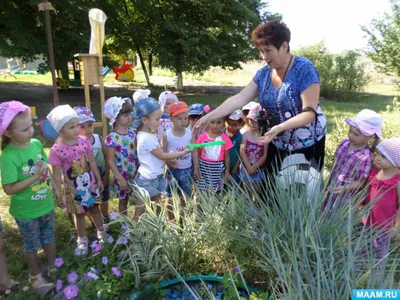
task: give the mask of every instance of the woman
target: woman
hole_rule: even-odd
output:
[[[290,51],[290,31],[282,20],[274,20],[259,25],[252,33],[252,42],[258,48],[261,58],[268,64],[256,72],[252,81],[239,93],[229,98],[216,109],[199,120],[194,129],[206,127],[209,122],[241,108],[258,96],[259,101],[270,118],[276,116],[276,120],[259,142],[264,144],[269,143],[266,167],[270,171],[274,169],[279,170],[282,159],[290,153],[303,153],[308,160],[316,163],[321,171],[324,162],[326,125],[326,118],[319,105],[320,81],[317,71],[311,62],[306,58],[294,56]]]

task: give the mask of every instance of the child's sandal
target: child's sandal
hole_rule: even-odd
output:
[[[0,296],[2,296],[9,295],[10,293],[18,291],[20,287],[20,283],[18,282],[14,282],[10,288],[4,290],[0,290]]]

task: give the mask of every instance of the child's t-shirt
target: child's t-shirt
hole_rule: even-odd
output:
[[[95,188],[95,177],[93,172],[91,169],[88,158],[88,154],[92,151],[92,145],[86,137],[82,136],[78,136],[75,145],[68,145],[62,142],[61,138],[57,139],[55,143],[50,150],[49,163],[54,166],[60,166],[63,172],[64,178],[64,184],[67,186],[64,189],[65,193],[72,194],[78,205],[88,209],[95,203],[100,194]]]
[[[40,159],[47,163],[47,156],[40,141],[32,138],[27,148],[18,148],[8,144],[3,151],[0,157],[2,184],[4,185],[22,181],[31,177],[35,174],[37,160]],[[54,209],[54,199],[51,191],[50,174],[49,170],[44,173],[40,179],[27,188],[11,196],[10,213],[14,218],[25,220],[35,219],[45,215]]]
[[[204,160],[213,162],[218,161],[222,161],[224,160],[225,152],[230,150],[233,146],[231,140],[225,133],[221,133],[221,135],[215,139],[210,138],[207,131],[204,131],[198,138],[196,142],[198,144],[217,141],[225,141],[225,145],[218,145],[205,147],[201,148],[200,157],[200,158]]]
[[[236,134],[231,137],[230,138],[232,142],[233,146],[230,150],[230,170],[231,170],[235,167],[237,162],[239,158],[240,147],[242,138],[242,132],[241,134],[239,130]]]
[[[353,150],[349,152],[350,141],[347,137],[341,143],[336,151],[334,155],[335,159],[335,164],[333,169],[331,175],[329,182],[333,182],[336,186],[341,186],[352,183],[357,180],[364,179],[368,178],[373,165],[373,155],[370,149],[366,146],[360,149]]]
[[[180,152],[186,149],[189,144],[190,144],[191,138],[191,131],[187,128],[186,128],[184,136],[180,137],[176,136],[173,134],[171,129],[167,130],[166,133],[167,146],[166,151],[167,153],[174,152]],[[186,169],[191,167],[192,165],[192,153],[189,153],[177,159],[177,169]]]
[[[155,156],[150,152],[154,150],[161,147],[156,135],[143,131],[139,131],[137,135],[137,147],[138,157],[140,164],[138,172],[142,176],[146,179],[151,180],[156,178],[164,172],[165,162]]]
[[[93,139],[94,139],[92,143],[93,155],[100,173],[102,177],[105,174],[106,170],[106,164],[104,155],[103,151],[103,147],[102,140],[101,136],[97,134],[93,134]]]

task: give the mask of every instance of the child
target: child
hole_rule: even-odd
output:
[[[163,137],[162,144],[164,152],[169,153],[180,152],[187,148],[191,141],[191,131],[187,128],[188,122],[188,112],[189,108],[185,102],[180,101],[169,106],[170,118],[173,124],[172,128],[166,131]],[[176,179],[178,185],[187,196],[191,196],[193,171],[192,162],[192,154],[189,153],[172,162],[174,163],[169,165],[169,172],[172,178]],[[171,195],[171,189],[169,185],[167,192],[170,197]]]
[[[263,181],[263,169],[266,161],[268,146],[267,144],[263,145],[258,143],[258,140],[261,136],[261,131],[257,121],[257,115],[263,110],[259,104],[252,108],[245,119],[246,125],[246,130],[243,135],[240,150],[240,157],[242,161],[239,173],[242,181],[251,185],[256,192],[261,192],[261,184]]]
[[[381,116],[372,110],[364,109],[358,113],[354,119],[346,118],[345,121],[349,126],[349,130],[348,137],[343,140],[334,154],[335,158],[335,162],[328,184],[328,196],[323,207],[329,210],[335,207],[339,207],[345,204],[348,195],[352,195],[364,185],[369,176],[373,163],[373,152],[375,147],[382,135],[381,131],[383,120]],[[340,198],[341,203],[337,203]]]
[[[47,116],[47,118],[55,130],[59,133],[59,137],[55,142],[50,151],[49,162],[52,166],[56,187],[61,191],[62,177],[63,173],[64,195],[64,200],[67,213],[71,213],[75,215],[75,224],[78,237],[75,255],[79,256],[88,254],[88,241],[85,230],[85,215],[87,211],[90,214],[97,229],[97,237],[101,242],[106,238],[103,226],[103,221],[98,205],[101,200],[100,193],[103,189],[103,182],[93,156],[91,143],[87,138],[79,135],[80,128],[79,123],[79,118],[75,111],[68,105],[61,105],[54,108]],[[94,188],[96,179],[98,189]]]
[[[256,107],[257,107],[258,103],[254,101],[249,102],[249,103],[242,107],[243,118],[246,118],[250,110]],[[245,124],[244,125],[240,130],[241,133],[244,134],[248,128]]]
[[[93,114],[90,110],[85,107],[78,106],[73,108],[77,114],[79,118],[80,130],[80,135],[84,136],[91,142],[93,151],[93,155],[100,173],[102,180],[104,188],[102,194],[102,202],[100,206],[104,222],[107,223],[110,221],[109,218],[108,202],[110,197],[109,180],[109,170],[105,157],[106,149],[102,137],[98,134],[94,134],[94,123],[96,122]]]
[[[241,110],[237,110],[231,114],[227,117],[225,122],[226,128],[225,132],[230,138],[232,142],[233,146],[230,150],[229,155],[230,153],[230,173],[235,182],[239,183],[239,175],[238,177],[239,170],[240,160],[239,160],[240,146],[242,139],[242,134],[239,132],[243,125],[243,115]]]
[[[114,175],[112,183],[112,187],[119,197],[119,212],[125,214],[127,213],[128,200],[131,196],[131,188],[130,184],[133,184],[139,164],[137,157],[136,146],[136,134],[132,128],[132,118],[133,106],[131,100],[128,98],[112,97],[107,100],[104,106],[104,113],[109,120],[113,131],[106,137],[105,146],[107,147],[106,154],[109,166]],[[144,212],[144,208],[140,203],[136,203],[135,216],[137,220]]]
[[[179,101],[176,95],[169,91],[164,91],[166,92],[162,92],[159,96],[159,102],[161,109],[163,113],[160,120],[160,124],[158,128],[157,135],[158,138],[161,143],[161,141],[163,136],[166,130],[171,129],[173,125],[169,117],[169,108],[168,108],[170,104],[176,103]]]
[[[161,199],[161,194],[165,191],[166,185],[163,173],[164,173],[165,161],[177,159],[191,152],[191,150],[187,149],[177,152],[165,153],[161,147],[156,134],[162,113],[160,106],[154,98],[149,97],[138,101],[135,106],[135,113],[136,115],[133,126],[138,129],[137,140],[137,149],[140,166],[135,181],[137,185],[147,191],[152,201],[159,202]]]
[[[195,123],[203,116],[204,116],[204,105],[199,103],[194,103],[196,104],[191,104],[189,107],[188,115],[189,121],[189,127],[188,127],[191,131],[193,128]]]
[[[35,291],[41,295],[46,295],[55,285],[49,282],[42,276],[37,255],[37,251],[42,247],[46,254],[49,272],[54,273],[54,261],[56,257],[54,221],[54,201],[51,191],[49,170],[47,164],[47,156],[40,141],[32,138],[34,132],[29,107],[18,101],[8,101],[0,104],[0,134],[2,138],[1,173],[3,189],[7,195],[11,195],[10,214],[14,217],[24,242],[24,257],[30,271],[30,281]],[[7,288],[13,288],[8,280],[5,271],[5,260],[0,262],[2,287]],[[59,193],[56,191],[57,203],[61,206]],[[1,232],[1,247],[3,247],[3,236]]]
[[[194,155],[194,176],[195,180],[198,179],[197,185],[199,190],[208,190],[219,192],[223,190],[223,182],[229,180],[230,160],[229,151],[233,146],[229,137],[221,131],[224,126],[224,118],[220,118],[210,122],[206,131],[201,134],[196,141],[198,144],[217,141],[224,141],[226,145],[217,145],[200,148],[197,155]]]
[[[390,230],[397,237],[400,230],[400,214],[399,214],[400,200],[400,138],[392,138],[381,141],[377,147],[377,154],[375,160],[375,168],[373,168],[369,177],[369,194],[365,203],[373,202],[369,217],[362,222],[368,226],[374,227],[383,232],[374,242],[377,259],[383,259],[388,251],[388,241]]]

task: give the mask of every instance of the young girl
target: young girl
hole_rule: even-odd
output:
[[[224,119],[220,118],[210,122],[207,131],[203,132],[198,138],[196,142],[198,144],[217,141],[224,141],[225,145],[217,145],[205,147],[199,149],[197,155],[194,155],[194,179],[198,181],[197,185],[199,190],[210,190],[214,192],[223,190],[223,181],[227,182],[229,178],[230,162],[229,150],[233,147],[233,145],[230,139],[222,130],[224,126]]]
[[[229,115],[226,119],[225,124],[225,128],[226,126],[225,132],[230,138],[232,142],[233,146],[230,150],[230,174],[233,180],[238,183],[240,181],[239,174],[239,169],[240,161],[239,156],[240,150],[240,146],[242,139],[242,135],[240,131],[244,122],[243,121],[243,115],[241,110],[237,110]]]
[[[59,133],[59,137],[55,142],[50,151],[49,162],[52,166],[56,187],[61,191],[62,177],[63,173],[64,195],[64,199],[67,212],[75,215],[75,224],[78,237],[77,242],[76,255],[86,255],[88,252],[88,241],[85,230],[85,215],[87,211],[90,214],[97,229],[97,236],[100,241],[104,240],[106,236],[103,228],[103,221],[98,205],[101,201],[101,197],[100,193],[103,189],[103,182],[93,156],[91,143],[87,138],[79,135],[79,118],[75,111],[68,105],[61,105],[56,107],[48,114],[47,118],[55,130]],[[94,188],[96,179],[98,189]]]
[[[257,142],[261,135],[261,131],[257,121],[257,116],[262,110],[261,106],[257,105],[251,109],[245,119],[247,129],[243,135],[240,150],[240,157],[242,162],[239,173],[242,181],[251,185],[255,191],[260,192],[261,190],[261,184],[263,181],[263,169],[266,160],[268,145],[262,145]]]
[[[169,91],[164,91],[166,92],[162,92],[159,96],[159,101],[160,107],[162,111],[162,114],[157,132],[157,136],[160,142],[161,142],[163,136],[166,130],[171,129],[173,126],[169,116],[169,108],[168,108],[170,104],[176,103],[179,101],[176,95]]]
[[[381,259],[388,253],[388,240],[390,230],[395,236],[399,236],[400,226],[400,213],[399,215],[400,202],[400,138],[392,138],[381,141],[377,147],[377,154],[375,160],[375,168],[373,168],[369,177],[369,193],[365,203],[373,203],[369,216],[362,221],[368,226],[374,227],[383,232],[374,242],[377,259]]]
[[[140,165],[135,181],[137,185],[147,191],[152,201],[159,202],[161,199],[161,194],[165,191],[166,185],[164,174],[165,161],[170,160],[177,159],[191,152],[188,148],[178,152],[165,153],[160,144],[157,138],[156,131],[157,131],[162,113],[160,106],[155,99],[150,97],[138,101],[135,106],[135,113],[134,128],[137,128],[138,132],[137,137],[137,148]]]
[[[30,271],[30,281],[35,291],[42,295],[46,294],[55,286],[42,277],[37,252],[42,247],[46,254],[49,271],[53,274],[56,254],[54,228],[54,201],[51,191],[50,174],[47,165],[47,156],[40,141],[32,138],[34,132],[29,107],[17,101],[8,101],[0,104],[0,133],[2,137],[1,172],[1,178],[4,191],[7,195],[11,195],[10,213],[15,219],[24,242],[24,257]],[[0,266],[1,271],[2,288],[13,288],[6,276],[5,269],[5,261],[1,261]],[[58,203],[61,207],[59,192],[56,193]],[[1,232],[1,244],[3,244]]]
[[[94,124],[96,121],[93,114],[90,110],[85,107],[79,106],[73,108],[77,114],[79,118],[80,130],[80,135],[84,136],[91,142],[93,151],[93,155],[100,173],[102,180],[104,188],[102,194],[102,201],[100,207],[104,222],[107,223],[109,222],[109,207],[108,202],[110,197],[109,180],[109,169],[105,159],[106,148],[100,135],[94,133]]]
[[[188,105],[184,102],[180,101],[177,103],[171,104],[169,107],[170,116],[173,126],[171,129],[167,130],[163,137],[162,144],[163,150],[167,153],[180,152],[187,148],[191,141],[191,131],[187,128],[188,122]],[[187,196],[191,196],[192,186],[192,178],[193,174],[192,157],[191,152],[175,160],[167,162],[169,167],[170,180],[176,179],[178,185]],[[168,196],[171,196],[171,189],[169,185],[167,190]]]
[[[133,184],[139,165],[136,149],[136,135],[132,128],[132,118],[133,106],[131,100],[128,98],[112,97],[105,102],[104,109],[104,113],[109,120],[113,131],[106,137],[105,146],[107,147],[106,154],[109,166],[114,175],[112,183],[112,187],[119,197],[119,213],[127,214],[128,198],[133,197],[130,184]],[[135,219],[139,218],[144,212],[143,206],[136,202],[135,215]]]
[[[383,121],[382,117],[374,111],[368,109],[364,109],[358,113],[354,119],[346,118],[345,122],[350,126],[348,136],[342,141],[335,153],[335,162],[328,184],[328,193],[327,198],[324,204],[324,209],[330,210],[346,204],[348,197],[362,188],[369,176],[373,163],[373,151],[382,136],[381,130]]]

